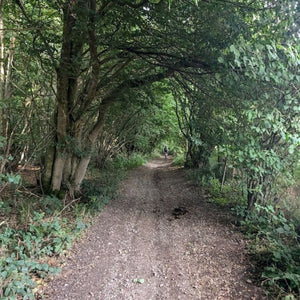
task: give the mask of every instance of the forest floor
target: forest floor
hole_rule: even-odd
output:
[[[120,187],[119,196],[108,204],[92,226],[88,229],[83,239],[74,246],[60,274],[50,283],[44,292],[45,299],[77,300],[94,299],[108,300],[112,299],[121,300],[166,300],[224,299],[264,299],[263,292],[252,282],[250,273],[251,267],[247,253],[247,243],[231,223],[232,218],[227,211],[206,201],[202,191],[188,180],[183,169],[172,167],[171,160],[156,159],[137,169],[133,170]]]

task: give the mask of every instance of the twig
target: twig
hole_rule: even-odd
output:
[[[71,202],[64,206],[64,207],[61,211],[54,215],[54,217],[56,217],[62,214],[63,211],[72,204],[77,201],[81,199],[82,198],[76,198],[78,199],[73,199]]]
[[[0,227],[4,224],[8,222],[4,221],[3,221],[0,223]]]

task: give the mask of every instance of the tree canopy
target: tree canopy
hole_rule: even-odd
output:
[[[208,197],[207,201],[225,203],[237,212],[237,225],[248,231],[255,242],[251,247],[259,259],[259,268],[265,283],[286,299],[294,299],[299,293],[299,233],[291,218],[284,216],[281,196],[297,175],[299,182],[300,110],[300,8],[297,0],[13,0],[0,0],[0,241],[5,245],[0,263],[0,296],[34,298],[34,281],[57,270],[43,261],[45,255],[56,256],[69,246],[73,236],[86,226],[82,220],[86,214],[100,210],[116,192],[118,183],[124,178],[125,170],[144,162],[144,157],[160,154],[166,144],[175,160],[191,170],[184,173],[195,176]],[[25,174],[28,169],[34,184],[29,185],[19,173]]]
[[[8,167],[8,159],[12,156],[21,163],[29,159],[39,161],[43,166],[43,187],[49,191],[69,190],[71,194],[78,192],[91,159],[98,153],[100,161],[106,160],[114,151],[134,151],[149,152],[172,136],[173,142],[183,145],[186,140],[186,167],[208,168],[211,155],[217,151],[219,167],[215,174],[221,174],[225,164],[240,170],[247,179],[249,208],[259,199],[265,198],[278,174],[287,173],[298,159],[299,141],[299,6],[297,1],[224,1],[219,0],[201,1],[106,1],[102,0],[50,1],[3,1],[1,3],[1,135],[5,138],[1,171]]]

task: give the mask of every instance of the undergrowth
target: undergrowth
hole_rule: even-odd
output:
[[[90,170],[90,176],[83,182],[82,195],[77,199],[59,199],[53,195],[39,196],[30,192],[22,193],[21,187],[17,188],[16,183],[19,183],[19,176],[14,181],[11,173],[8,178],[2,175],[1,179],[6,185],[6,189],[10,191],[0,198],[0,300],[27,299],[34,299],[39,290],[39,286],[43,285],[49,276],[56,274],[60,271],[60,264],[73,242],[89,224],[92,220],[92,216],[100,212],[105,204],[112,198],[116,196],[118,185],[126,176],[126,171],[146,162],[140,155],[134,155],[129,158],[119,156],[114,160],[108,162],[103,170]]]
[[[173,161],[172,160],[172,165],[177,166],[183,166],[185,162],[185,158],[184,154],[177,154],[179,155],[175,155]]]
[[[232,206],[244,204],[246,200],[244,196],[245,191],[243,191],[243,186],[234,181],[227,182],[222,185],[218,179],[213,177],[209,171],[201,170],[202,171],[190,169],[187,174],[189,179],[190,179],[199,185],[205,190],[208,195],[208,201],[212,203],[221,206],[233,207]]]
[[[293,220],[287,218],[281,209],[272,205],[261,206],[256,204],[254,210],[250,212],[241,207],[236,207],[236,212],[242,219],[241,224],[247,236],[251,239],[250,247],[250,251],[259,272],[262,284],[272,296],[276,295],[280,299],[297,299],[296,297],[300,295],[300,237],[297,233],[296,229],[296,225]]]
[[[37,209],[37,203],[33,203],[34,199],[31,199],[32,204],[35,208],[25,210],[21,204],[13,207],[11,213],[15,214],[16,219],[10,218],[9,221],[2,221],[0,229],[0,252],[1,256],[0,261],[0,299],[18,299],[19,296],[23,299],[33,299],[38,284],[42,282],[42,279],[48,276],[59,272],[59,266],[51,264],[51,258],[59,255],[69,248],[73,239],[76,235],[77,229],[76,222],[70,222],[66,218],[54,216],[55,212],[49,213],[42,212],[42,208],[43,200],[41,200],[41,206]],[[0,209],[1,219],[7,218],[7,212]],[[2,208],[6,206],[2,203],[10,202],[1,200]]]

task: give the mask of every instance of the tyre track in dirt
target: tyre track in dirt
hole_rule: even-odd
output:
[[[140,168],[132,171],[128,179],[123,182],[119,192],[119,196],[108,204],[88,232],[83,240],[74,247],[60,275],[51,282],[45,292],[45,299],[62,300],[109,299],[128,300],[172,300],[181,299],[186,300],[209,299],[263,299],[260,289],[251,283],[248,272],[249,266],[245,249],[246,243],[240,234],[234,230],[227,215],[221,210],[204,201],[201,191],[186,179],[182,170],[171,167],[170,160],[157,159]],[[175,218],[171,211],[178,207],[184,207],[188,212]]]

